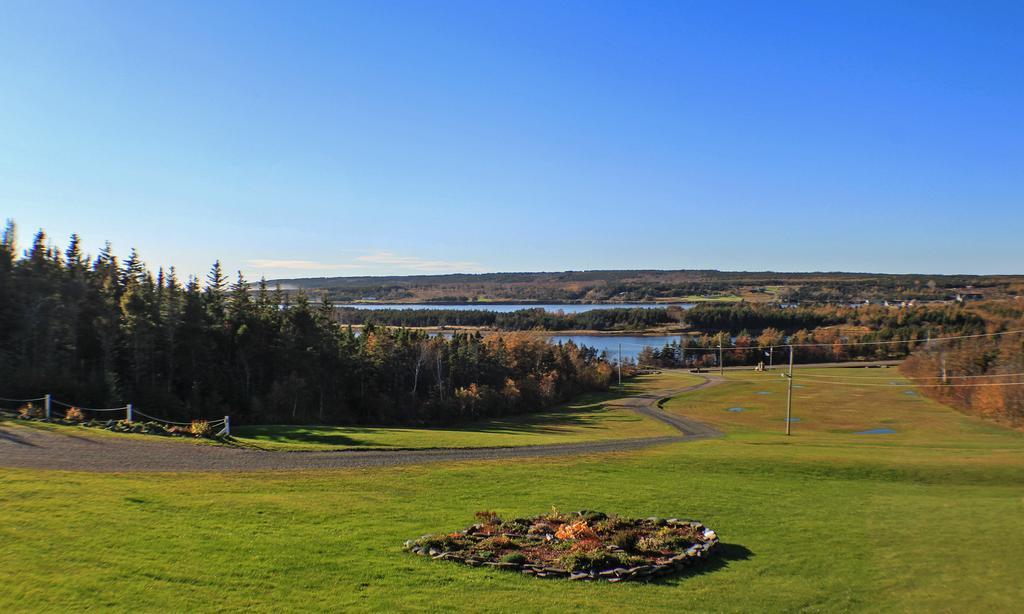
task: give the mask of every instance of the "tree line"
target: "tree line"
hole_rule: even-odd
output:
[[[472,303],[482,300],[511,302],[584,303],[654,301],[684,301],[691,296],[709,297],[731,295],[752,296],[783,303],[818,304],[826,303],[847,304],[875,300],[904,301],[915,300],[947,300],[968,288],[983,293],[988,299],[1018,295],[1024,277],[995,275],[905,275],[827,272],[821,273],[733,272],[706,270],[672,271],[640,270],[607,270],[536,273],[503,273],[289,279],[288,286],[326,292],[333,301],[346,302],[371,298],[381,301]]]
[[[677,322],[679,318],[673,316],[672,310],[682,311],[678,308],[619,308],[597,309],[575,313],[549,312],[542,308],[532,308],[506,312],[486,310],[427,309],[364,309],[341,307],[336,314],[340,323],[358,325],[369,323],[390,326],[415,327],[435,327],[458,326],[485,327],[503,331],[523,331],[534,330],[555,331],[578,330],[643,330],[655,326]]]
[[[828,305],[813,307],[785,307],[767,304],[736,303],[732,304],[700,304],[688,310],[673,306],[666,308],[608,308],[576,313],[551,312],[538,308],[506,312],[478,310],[428,309],[373,309],[339,308],[335,317],[343,324],[361,325],[369,323],[386,326],[423,327],[469,326],[505,331],[556,331],[577,330],[615,331],[641,331],[674,323],[691,332],[689,344],[693,347],[704,347],[709,337],[717,348],[719,337],[724,336],[726,345],[734,344],[767,346],[791,337],[810,343],[832,343],[836,340],[883,341],[925,339],[931,336],[976,332],[985,330],[985,320],[979,315],[961,305],[924,305],[902,308],[868,305],[856,307]],[[866,353],[844,352],[844,356],[860,356]],[[756,344],[743,344],[748,339],[756,338]],[[814,351],[807,351],[808,356],[817,358]]]
[[[933,338],[984,333],[992,327],[984,315],[961,306],[924,306],[901,309],[871,306],[857,308],[826,306],[811,308],[787,309],[759,306],[709,306],[705,309],[695,308],[686,314],[688,319],[693,311],[699,312],[693,322],[703,326],[724,326],[716,332],[686,335],[681,340],[659,347],[644,348],[638,357],[638,365],[660,367],[710,367],[719,365],[718,347],[722,346],[721,361],[726,366],[752,366],[762,362],[780,364],[788,361],[788,344],[795,345],[794,363],[841,362],[855,360],[895,360],[905,358],[917,349],[927,347]],[[753,328],[768,323],[776,324],[782,327]],[[821,324],[811,328],[794,328],[799,325]],[[736,326],[752,326],[737,330]]]
[[[461,334],[431,337],[423,332],[370,325],[359,331],[337,324],[333,306],[325,300],[314,301],[302,293],[288,295],[261,282],[253,288],[240,274],[231,283],[216,262],[203,283],[192,277],[180,281],[174,268],[150,271],[134,250],[122,263],[108,244],[93,259],[84,254],[77,234],[63,251],[50,244],[42,230],[19,256],[13,223],[9,222],[0,241],[0,396],[29,398],[46,392],[89,408],[132,404],[142,412],[177,420],[230,414],[241,421],[269,423],[443,423],[538,410],[560,403],[582,392],[608,388],[613,367],[593,350],[570,344],[554,345],[534,336]]]

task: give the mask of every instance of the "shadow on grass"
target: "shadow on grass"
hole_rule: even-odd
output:
[[[397,430],[505,435],[518,434],[541,434],[556,435],[584,429],[614,429],[618,423],[632,423],[645,418],[631,412],[624,412],[622,407],[611,405],[611,401],[620,395],[596,395],[538,413],[529,413],[485,419],[474,422],[422,427],[395,425],[365,426],[310,426],[256,425],[235,428],[235,435],[251,440],[241,446],[259,448],[261,443],[283,442],[331,447],[363,447],[384,448],[393,447],[387,444],[359,439],[360,435],[376,435],[381,430]]]
[[[15,444],[32,447],[38,447],[38,446],[4,429],[0,428],[0,440],[9,441]]]
[[[561,434],[577,429],[614,428],[615,423],[641,420],[639,416],[626,415],[616,416],[604,415],[618,408],[596,404],[587,406],[576,406],[534,414],[526,414],[490,419],[478,422],[422,427],[396,425],[386,426],[317,426],[308,428],[281,426],[249,426],[237,428],[235,435],[255,440],[247,443],[284,441],[330,447],[391,447],[387,444],[359,439],[359,435],[374,435],[383,430],[426,431],[440,433],[532,434]]]
[[[532,414],[525,414],[495,418],[482,422],[477,422],[433,428],[428,430],[502,434],[558,434],[581,428],[606,428],[617,422],[632,422],[642,419],[638,415],[626,414],[619,416],[606,415],[621,408],[603,404],[599,402],[587,405],[578,405]]]
[[[241,442],[234,439],[227,443],[236,447],[262,449],[259,443],[273,443],[279,441],[314,444],[329,447],[370,447],[374,445],[371,441],[360,440],[340,432],[306,429],[298,427],[263,426],[247,426],[236,429],[236,436],[253,439],[253,441]],[[336,427],[344,428],[348,431],[368,431],[369,429],[357,427]],[[319,429],[322,427],[313,427]]]
[[[662,584],[673,585],[692,577],[707,574],[728,567],[732,561],[744,561],[754,557],[754,553],[744,546],[737,544],[719,543],[709,558],[705,561],[687,567],[679,573],[667,576],[658,577],[651,580],[651,584]]]

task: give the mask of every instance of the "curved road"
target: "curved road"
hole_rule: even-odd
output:
[[[129,437],[92,437],[85,435],[52,432],[0,423],[0,466],[58,470],[107,472],[254,471],[374,467],[449,461],[486,460],[579,455],[595,453],[627,451],[658,445],[721,436],[720,432],[703,423],[666,413],[656,407],[659,399],[718,384],[724,380],[702,376],[705,382],[687,387],[655,391],[612,401],[612,405],[625,407],[668,424],[680,431],[681,435],[651,438],[510,447],[377,451],[346,450],[299,452],[265,451],[224,446],[200,445],[183,448],[184,442],[177,442]]]

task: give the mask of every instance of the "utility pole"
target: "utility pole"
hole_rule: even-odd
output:
[[[620,342],[618,345],[618,359],[617,363],[618,369],[618,386],[621,390],[622,384],[622,347]]]
[[[724,372],[723,349],[723,343],[722,336],[720,333],[719,338],[719,357],[720,375],[724,376]]]
[[[789,368],[788,379],[787,400],[786,423],[786,434],[787,436],[791,435],[792,403],[793,377],[793,346],[789,345]]]

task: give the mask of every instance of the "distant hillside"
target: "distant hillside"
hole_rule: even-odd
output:
[[[479,302],[527,302],[576,303],[717,300],[745,300],[755,302],[828,302],[938,300],[1003,298],[1024,294],[1024,275],[934,275],[827,272],[795,273],[759,272],[729,272],[710,270],[606,270],[527,273],[523,272],[468,274],[302,278],[269,280],[270,287],[279,285],[286,290],[302,290],[318,293],[325,292],[330,299],[337,301],[466,303]]]

